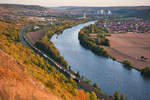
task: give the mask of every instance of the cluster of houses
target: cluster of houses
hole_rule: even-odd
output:
[[[28,17],[29,20],[36,20],[41,22],[48,21],[56,21],[56,18],[54,17],[47,18],[43,17]]]
[[[25,11],[20,10],[22,11],[13,11],[15,14],[16,12],[22,15],[33,16],[47,16],[51,15],[51,13],[47,11],[31,11],[23,10]]]
[[[98,34],[99,33],[88,33],[89,38],[95,40],[96,40],[97,43],[101,43],[102,41],[101,35],[100,37]]]
[[[106,21],[103,23],[99,23],[99,26],[107,29],[108,33],[150,33],[150,20],[124,20],[122,21]]]
[[[97,37],[97,33],[88,33],[88,36],[93,39],[96,39]]]

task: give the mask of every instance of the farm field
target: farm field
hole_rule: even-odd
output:
[[[146,33],[137,34],[135,33],[124,33],[120,34],[111,34],[111,36],[110,37],[106,37],[110,40],[110,47],[105,47],[105,48],[111,56],[115,58],[116,60],[121,61],[121,62],[125,60],[129,60],[134,67],[138,69],[143,69],[145,67],[149,67],[150,65],[150,34]],[[141,60],[141,56],[145,56],[143,57],[147,59],[144,61]]]

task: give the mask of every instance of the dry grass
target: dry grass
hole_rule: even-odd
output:
[[[12,58],[5,53],[0,50],[0,100],[61,100],[60,98],[55,96],[42,85],[36,80],[34,79],[29,75],[28,74],[25,69],[25,66]]]
[[[113,34],[109,37],[107,37],[110,41],[110,45],[112,46],[108,47],[105,47],[105,48],[111,56],[115,57],[117,60],[122,62],[122,61],[127,59],[128,60],[138,69],[142,69],[147,66],[147,67],[150,66],[150,34],[146,33],[138,34],[129,33],[126,33],[122,34]],[[142,61],[140,57],[143,56],[148,59],[146,61]]]

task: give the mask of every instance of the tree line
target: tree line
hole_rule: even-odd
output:
[[[94,93],[86,92],[82,91],[84,90],[79,90],[77,89],[77,85],[75,81],[71,79],[66,78],[63,74],[56,70],[56,68],[54,67],[47,61],[42,57],[39,55],[34,53],[34,51],[28,48],[21,43],[19,37],[19,30],[24,26],[16,26],[17,23],[13,24],[5,22],[1,22],[0,20],[0,28],[1,26],[0,33],[0,38],[1,42],[0,43],[0,49],[2,50],[11,56],[19,62],[25,65],[25,68],[29,74],[31,74],[34,78],[38,80],[44,85],[48,88],[56,95],[64,99],[77,100],[97,100],[97,98]],[[22,22],[17,22],[20,23]]]
[[[79,40],[81,45],[86,48],[91,50],[93,52],[98,55],[107,57],[109,56],[106,50],[104,50],[103,46],[109,46],[109,40],[105,38],[104,33],[103,34],[104,29],[100,28],[96,25],[98,25],[97,23],[92,25],[87,26],[80,30],[80,32],[78,36]],[[89,34],[92,33],[90,34],[95,34],[97,35],[93,38],[91,38]]]

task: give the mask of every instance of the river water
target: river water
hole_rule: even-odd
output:
[[[78,39],[78,34],[81,29],[85,26],[92,24],[94,24],[94,21],[93,21],[78,25],[68,29],[64,30],[62,34],[58,36],[54,35],[51,39],[51,40],[58,49],[61,55],[64,56],[65,60],[67,60],[68,64],[69,64],[75,72],[79,71],[81,75],[83,75],[87,78],[91,80],[93,81],[91,82],[96,82],[104,93],[111,95],[117,90],[120,92],[118,93],[125,93],[126,99],[127,100],[150,100],[150,80],[146,79],[145,79],[141,76],[140,72],[134,69],[131,70],[124,68],[122,64],[116,61],[114,61],[111,59],[101,57],[96,55],[89,50],[86,49],[81,46]]]

